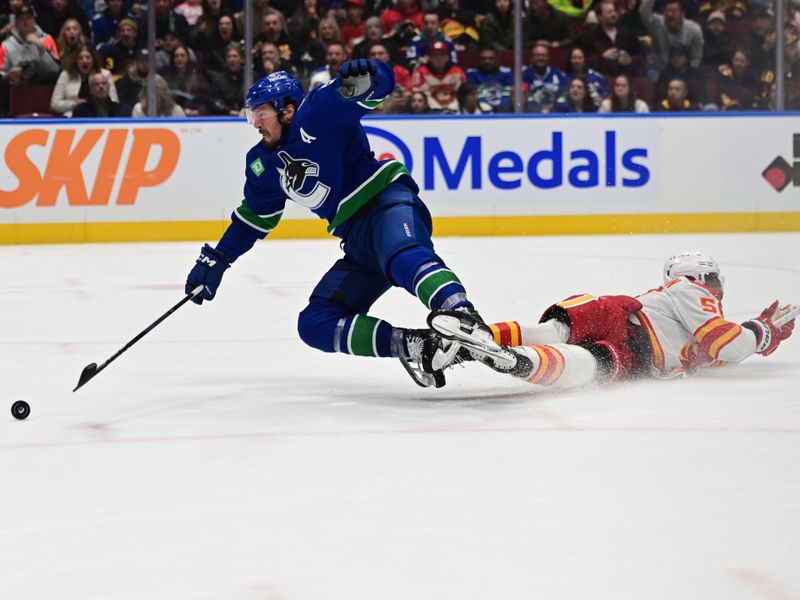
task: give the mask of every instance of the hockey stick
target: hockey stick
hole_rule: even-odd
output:
[[[780,316],[773,320],[773,324],[778,327],[782,326],[789,321],[797,317],[800,313],[800,307],[793,305],[786,305],[779,310]]]
[[[192,299],[202,291],[203,285],[198,285],[192,292],[188,294],[180,301],[135,337],[116,353],[99,366],[95,363],[91,363],[84,368],[80,376],[79,381],[73,392],[75,392],[89,381],[153,329],[187,302]]]

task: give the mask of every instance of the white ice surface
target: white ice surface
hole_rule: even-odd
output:
[[[800,590],[800,339],[790,339],[773,355],[690,380],[648,381],[557,394],[510,380],[477,365],[455,370],[442,391],[416,387],[396,361],[326,355],[305,347],[295,334],[296,318],[315,282],[340,254],[336,241],[262,242],[227,273],[217,300],[200,308],[189,303],[75,394],[71,392],[85,364],[103,361],[183,296],[182,283],[197,254],[199,243],[0,247],[0,457],[0,600],[211,599],[215,600],[376,599],[799,599]],[[774,299],[800,303],[800,234],[709,235],[439,239],[436,248],[467,285],[472,298],[488,320],[535,320],[548,304],[575,292],[639,293],[658,284],[664,257],[683,249],[700,249],[718,258],[727,277],[726,312],[735,321],[755,316]],[[398,325],[423,326],[426,310],[402,290],[392,290],[371,311]],[[27,422],[11,419],[10,404],[24,398],[33,409]]]

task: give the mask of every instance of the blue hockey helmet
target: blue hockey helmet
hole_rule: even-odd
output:
[[[288,98],[294,101],[299,105],[305,96],[301,84],[295,77],[284,71],[279,71],[263,77],[254,83],[249,89],[246,96],[246,108],[251,111],[264,104],[270,104],[278,113],[282,112],[285,106],[285,99]]]

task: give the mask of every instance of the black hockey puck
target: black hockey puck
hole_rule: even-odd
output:
[[[12,404],[11,413],[15,419],[22,420],[26,419],[29,415],[31,410],[29,404],[22,400],[18,400]]]

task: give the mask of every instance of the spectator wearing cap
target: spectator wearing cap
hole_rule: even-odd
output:
[[[620,73],[624,73],[634,76],[640,71],[643,61],[643,50],[638,38],[633,31],[624,26],[619,24],[619,13],[615,0],[601,0],[595,9],[598,26],[588,31],[581,45],[585,51],[588,64],[594,69],[606,77],[612,77]]]
[[[121,112],[121,108],[112,95],[113,86],[106,74],[96,71],[90,74],[88,78],[89,96],[86,101],[78,105],[72,113],[72,117],[77,118],[99,118],[117,117],[122,116]]]
[[[493,4],[488,13],[480,22],[480,43],[482,47],[497,50],[508,50],[513,49],[514,38],[513,15],[511,8],[511,0],[494,0]]]
[[[350,49],[357,43],[364,39],[365,35],[366,24],[364,18],[364,0],[347,0],[345,4],[346,10],[346,18],[341,27],[341,38],[343,43]]]
[[[166,82],[160,75],[155,75],[156,116],[157,117],[184,117],[186,116],[183,110],[174,100]],[[134,118],[146,118],[149,116],[147,91],[146,86],[140,91],[139,100],[134,106],[131,115]]]
[[[522,80],[528,89],[526,112],[545,113],[551,112],[556,100],[565,93],[569,77],[564,73],[550,64],[550,48],[548,44],[540,42],[533,49],[531,56],[531,65],[522,72]]]
[[[395,76],[395,84],[410,93],[412,88],[411,75],[408,69],[400,65],[392,65],[389,51],[386,45],[380,42],[376,42],[371,46],[368,58],[383,62],[392,66]]]
[[[482,103],[490,107],[493,112],[506,112],[510,110],[511,104],[511,93],[513,85],[513,74],[510,68],[500,65],[497,53],[493,48],[485,48],[480,51],[478,66],[467,70],[466,75],[467,82],[478,90],[479,97]]]
[[[97,72],[106,76],[108,80],[107,90],[113,100],[117,102],[117,94],[110,71],[101,68],[101,58],[91,46],[84,46],[77,52],[69,54],[62,62],[62,70],[57,80],[51,99],[51,108],[54,113],[70,117],[77,106],[88,99],[90,92],[89,77],[91,73]]]
[[[97,48],[106,43],[117,35],[117,29],[120,21],[125,18],[132,19],[134,18],[127,10],[125,4],[125,0],[106,0],[106,9],[100,14],[96,14],[91,24],[92,34],[92,41]]]
[[[680,78],[675,78],[668,82],[666,97],[658,103],[658,110],[662,112],[688,112],[700,110],[699,106],[695,103],[691,101],[689,96],[690,92],[687,82]]]
[[[325,66],[319,69],[312,74],[309,84],[309,90],[313,90],[326,84],[337,77],[341,66],[347,58],[346,48],[341,42],[335,42],[328,45],[326,52],[326,62]]]
[[[452,63],[450,59],[450,49],[447,44],[442,41],[437,41],[431,44],[428,64],[418,66],[412,73],[412,90],[426,92],[429,105],[433,111],[454,113],[458,111],[458,103],[457,92],[460,86],[466,82],[466,75],[462,68]]]
[[[127,65],[124,75],[115,82],[122,116],[130,116],[133,107],[138,101],[140,92],[145,83],[149,71],[148,50],[142,47],[137,53],[137,57]]]
[[[719,12],[733,19],[739,19],[743,17],[747,11],[748,7],[746,0],[700,0],[698,7],[698,17],[701,19],[710,19],[710,15],[715,12]]]
[[[680,45],[675,45],[670,48],[668,63],[662,71],[656,84],[656,98],[659,103],[666,98],[669,82],[677,78],[681,79],[687,83],[690,99],[705,103],[705,78],[701,76],[700,71],[691,67],[689,63],[689,49]]]
[[[530,0],[528,13],[525,24],[525,46],[530,49],[538,43],[543,43],[552,48],[571,44],[569,18],[561,12],[555,10],[548,4],[547,0]]]
[[[734,45],[726,29],[726,19],[725,14],[721,11],[713,11],[708,17],[704,30],[704,40],[702,66],[708,74],[713,74],[723,65],[728,65],[734,50]]]
[[[703,35],[701,27],[697,23],[686,18],[684,12],[682,0],[665,0],[663,15],[657,14],[653,11],[655,0],[642,0],[639,9],[640,18],[652,39],[653,49],[651,56],[653,60],[652,66],[659,71],[665,68],[669,60],[669,51],[671,47],[682,46],[689,49],[689,65],[694,69],[699,68],[702,60],[703,50]]]
[[[127,70],[129,65],[135,62],[139,51],[138,34],[138,24],[134,19],[125,18],[120,20],[117,31],[117,37],[107,44],[101,46],[99,50],[101,55],[105,57],[105,67],[111,71],[115,76],[122,76]]]
[[[382,13],[380,16],[384,26],[384,31],[393,31],[396,25],[405,22],[410,22],[418,30],[422,29],[423,25],[423,15],[418,6],[416,0],[394,0],[393,6]]]
[[[450,39],[448,39],[440,29],[440,19],[437,11],[426,11],[423,16],[423,27],[419,35],[412,38],[406,49],[406,60],[412,69],[422,64],[426,64],[428,60],[431,44],[437,41],[441,41],[447,45],[450,53],[450,61],[455,64],[457,61],[455,47]]]
[[[24,4],[15,12],[15,25],[11,34],[0,46],[0,76],[6,84],[52,84],[57,79],[59,71],[59,55],[55,41],[52,36],[44,32],[36,23],[36,12],[30,4]]]
[[[754,109],[757,97],[760,91],[759,74],[754,71],[749,57],[745,49],[737,49],[732,55],[728,63],[719,68],[719,98],[715,99],[718,107],[723,111],[734,110],[738,111]]]
[[[76,0],[50,0],[39,5],[40,13],[37,17],[37,21],[42,30],[54,37],[58,36],[64,23],[69,19],[74,19],[78,21],[84,35],[88,37],[91,36],[91,29],[87,18],[84,12],[78,4]]]

